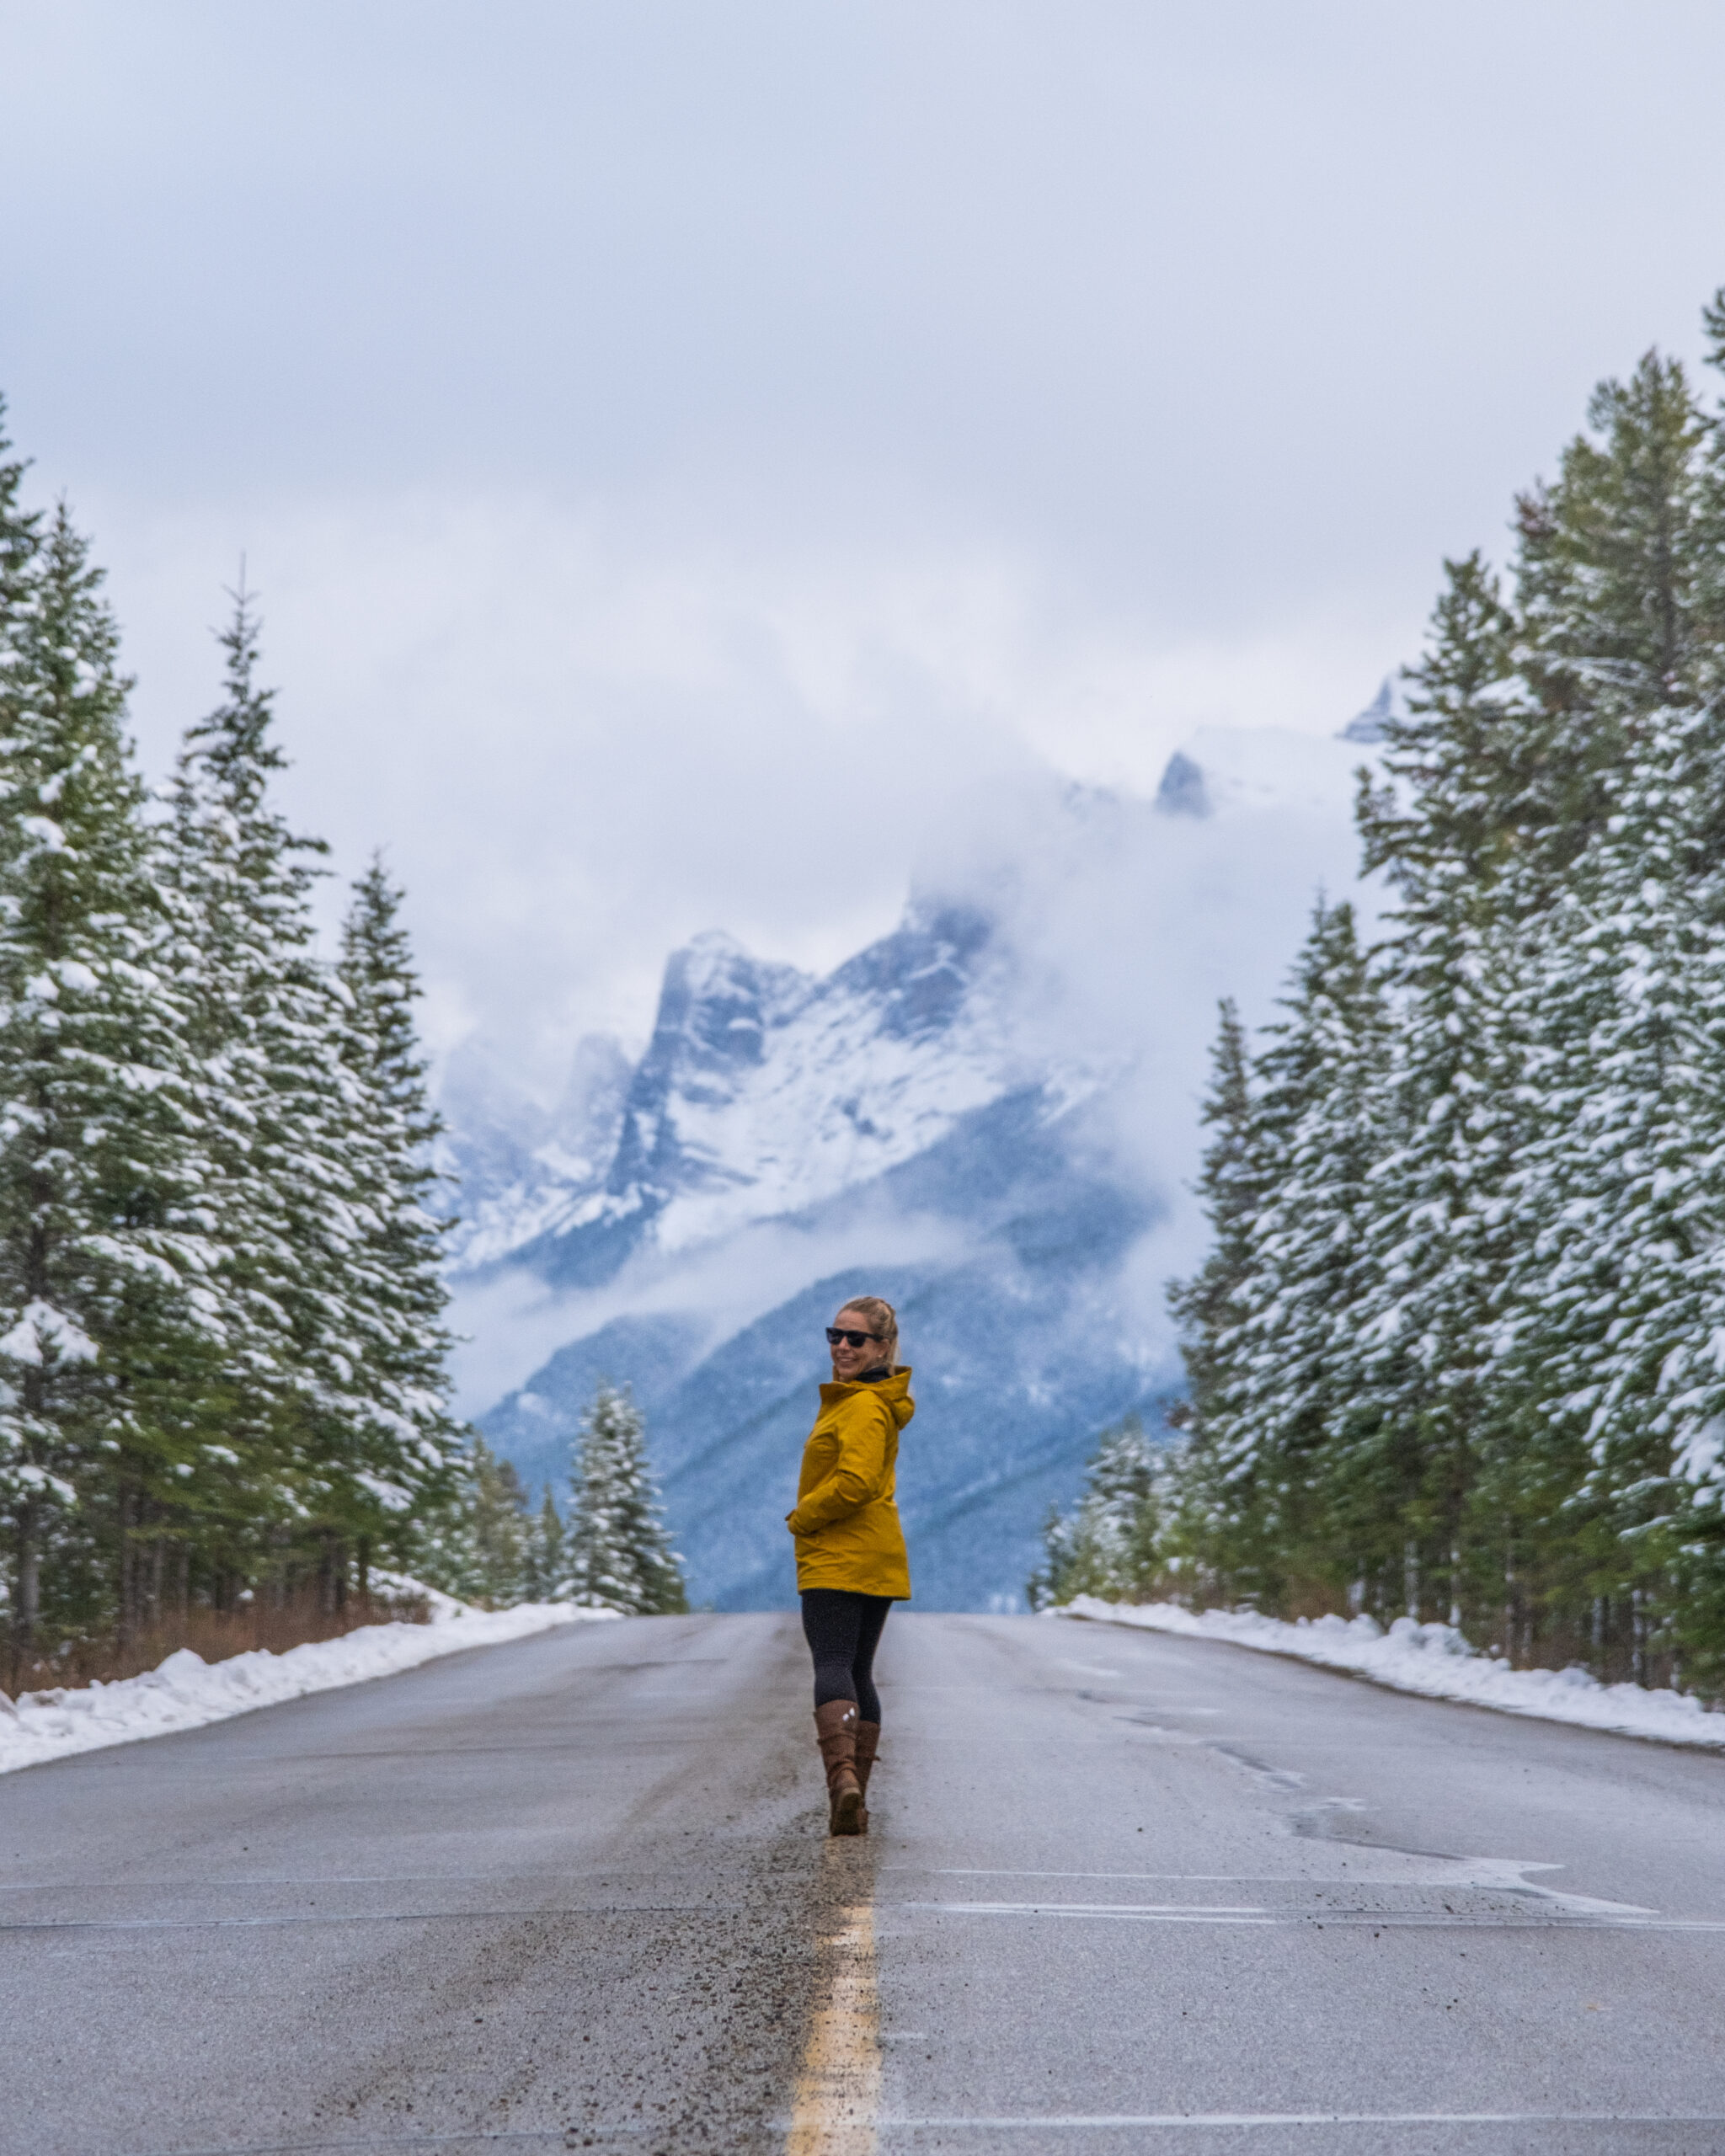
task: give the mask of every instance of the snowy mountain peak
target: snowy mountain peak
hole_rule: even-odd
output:
[[[1171,969],[1186,967],[1233,918],[1230,901],[1203,880],[1178,900],[1196,857],[1250,864],[1244,886],[1303,858],[1325,832],[1346,830],[1358,767],[1371,751],[1312,734],[1212,728],[1196,733],[1174,758],[1156,806],[1092,789],[1050,788],[1030,813],[1005,818],[991,849],[957,850],[914,894],[899,925],[822,978],[756,956],[729,933],[698,935],[666,961],[649,1045],[633,1068],[607,1043],[555,1115],[525,1107],[505,1114],[457,1058],[445,1092],[469,1219],[451,1241],[455,1269],[472,1273],[510,1258],[558,1287],[599,1287],[638,1254],[689,1251],[766,1219],[805,1214],[842,1192],[873,1183],[947,1139],[964,1118],[1022,1091],[1069,1105],[1086,1097],[1135,1054],[1140,1011],[1165,996]],[[1139,993],[1135,956],[1113,948],[1164,903],[1178,905],[1183,926]],[[1230,831],[1242,819],[1262,824],[1252,836]]]
[[[1383,741],[1389,721],[1399,715],[1395,676],[1386,675],[1374,699],[1341,730],[1336,738],[1343,741],[1374,744]]]
[[[480,1267],[567,1221],[580,1198],[601,1185],[614,1153],[626,1096],[635,1067],[618,1041],[608,1035],[590,1035],[578,1043],[561,1099],[549,1110],[530,1099],[476,1043],[466,1043],[451,1055],[444,1074],[439,1102],[448,1129],[438,1159],[459,1215],[446,1247],[455,1270]]]
[[[816,993],[828,998],[865,998],[878,1010],[880,1033],[895,1040],[913,1041],[940,1033],[953,1023],[977,976],[980,960],[995,931],[991,916],[973,905],[915,897],[900,927],[840,967]]]
[[[1241,812],[1348,811],[1353,798],[1357,770],[1371,757],[1371,747],[1351,733],[1330,738],[1275,728],[1242,728],[1215,727],[1198,729],[1171,760],[1156,805],[1160,808],[1183,808],[1186,813],[1231,816]],[[1167,798],[1172,780],[1185,797],[1177,803]]]
[[[795,1211],[883,1172],[940,1138],[959,1116],[1001,1095],[1009,1081],[985,997],[975,996],[994,924],[975,907],[924,900],[913,905],[901,926],[818,982],[789,967],[759,961],[729,937],[703,937],[668,962],[653,1038],[628,1090],[618,1143],[604,1187],[571,1221],[562,1248],[541,1253],[555,1273],[586,1278],[613,1268],[646,1234],[662,1250],[702,1242],[748,1222]]]
[[[636,1385],[699,1593],[728,1607],[778,1604],[790,1590],[772,1489],[795,1469],[820,1367],[820,1326],[863,1288],[900,1304],[926,1410],[905,1456],[902,1502],[918,1539],[919,1598],[969,1607],[1029,1571],[1047,1504],[1076,1489],[1097,1431],[1177,1382],[1161,1286],[1202,1254],[1188,1189],[1216,996],[1267,1017],[1315,888],[1354,894],[1354,783],[1371,750],[1321,735],[1266,729],[1199,732],[1181,752],[1208,814],[1170,814],[1138,796],[1046,781],[981,800],[969,825],[944,830],[900,922],[820,979],[761,959],[729,935],[699,937],[666,963],[649,1047],[629,1073],[617,1142],[598,1178],[505,1255],[457,1282],[458,1320],[476,1336],[463,1384],[492,1440],[531,1477],[560,1474],[601,1375]]]
[[[814,983],[795,967],[759,960],[728,931],[712,929],[698,935],[667,962],[667,993],[674,977],[679,990],[689,997],[692,1010],[715,1012],[729,1005],[740,1015],[744,1006],[753,1006],[764,1023],[801,1001]]]
[[[1156,808],[1163,813],[1204,817],[1210,814],[1211,808],[1202,767],[1183,751],[1176,750],[1170,757],[1163,772],[1155,799]]]
[[[782,1022],[804,1001],[814,982],[795,968],[758,960],[730,936],[709,931],[670,957],[666,966],[654,1034],[636,1080],[635,1092],[670,1078],[684,1084],[697,1085],[702,1072],[719,1088],[731,1082],[737,1070],[761,1061],[768,1027]]]
[[[768,1033],[806,1000],[812,981],[793,967],[761,963],[728,935],[713,931],[672,955],[666,965],[654,1029],[625,1102],[621,1134],[606,1184],[613,1198],[704,1185],[719,1172],[717,1163],[704,1161],[683,1143],[678,1107],[717,1113],[729,1106],[766,1057]]]

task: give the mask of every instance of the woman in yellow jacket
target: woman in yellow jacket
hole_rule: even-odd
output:
[[[872,1662],[892,1600],[911,1597],[907,1556],[895,1499],[898,1438],[916,1411],[908,1390],[912,1371],[896,1365],[898,1332],[894,1307],[880,1297],[862,1296],[841,1307],[827,1332],[834,1381],[820,1385],[821,1409],[804,1448],[796,1508],[786,1518],[794,1540],[804,1629],[814,1658],[816,1733],[828,1780],[830,1834],[867,1833],[866,1790],[880,1734],[880,1704],[872,1676]]]

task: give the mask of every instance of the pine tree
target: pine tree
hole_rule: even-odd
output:
[[[1363,788],[1359,811],[1369,866],[1387,867],[1399,900],[1386,949],[1386,984],[1398,1017],[1384,1129],[1389,1143],[1366,1187],[1367,1281],[1354,1314],[1356,1381],[1338,1438],[1335,1470],[1353,1492],[1367,1593],[1377,1607],[1424,1614],[1441,1580],[1439,1609],[1458,1621],[1468,1594],[1482,1474],[1497,1415],[1492,1327],[1510,1231],[1502,1193],[1519,1141],[1519,1042],[1506,1022],[1514,922],[1538,904],[1556,848],[1541,790],[1546,719],[1524,680],[1505,671],[1513,634],[1494,580],[1474,556],[1449,566],[1425,660],[1413,674],[1408,718],[1389,728],[1386,794]]]
[[[1566,767],[1552,763],[1544,775],[1553,820],[1565,830],[1571,857],[1599,830],[1608,807],[1598,792],[1627,746],[1620,722],[1630,709],[1692,701],[1701,678],[1708,622],[1697,600],[1707,581],[1698,546],[1706,513],[1707,423],[1680,363],[1649,351],[1627,382],[1603,382],[1589,401],[1589,428],[1566,448],[1556,483],[1531,490],[1518,502],[1519,662],[1549,708],[1565,716]]]
[[[492,1454],[482,1438],[475,1436],[471,1447],[475,1498],[473,1511],[474,1598],[492,1607],[510,1607],[525,1598],[529,1540],[531,1530],[526,1492],[513,1464]]]
[[[361,1455],[373,1405],[359,1273],[366,1243],[382,1227],[372,1203],[378,1185],[367,1088],[355,1075],[350,998],[316,957],[309,897],[323,842],[293,835],[270,797],[270,782],[284,760],[271,737],[272,695],[256,686],[257,625],[243,590],[222,642],[227,654],[227,696],[214,712],[188,732],[175,787],[173,832],[176,889],[193,958],[188,981],[196,1009],[194,1033],[220,1113],[217,1171],[211,1189],[230,1254],[226,1283],[238,1340],[232,1372],[247,1451],[265,1468],[251,1495],[259,1513],[273,1512],[278,1560],[315,1565],[326,1607],[338,1607],[345,1592],[350,1545],[386,1530],[398,1502],[386,1479],[371,1476]]]
[[[1338,1583],[1365,1570],[1379,1522],[1376,1492],[1349,1484],[1346,1449],[1336,1443],[1354,1411],[1359,1345],[1354,1320],[1376,1286],[1367,1225],[1372,1209],[1371,1179],[1389,1146],[1389,1027],[1381,991],[1358,941],[1351,907],[1319,903],[1279,1020],[1253,1069],[1252,1147],[1261,1190],[1251,1230],[1252,1260],[1228,1345],[1230,1377],[1216,1410],[1215,1450],[1224,1461],[1233,1538],[1254,1547],[1251,1587],[1263,1607],[1278,1604],[1293,1573]]]
[[[1725,1122],[1717,1102],[1725,1066],[1725,889],[1701,836],[1712,773],[1725,769],[1717,721],[1690,710],[1668,708],[1625,723],[1627,762],[1614,776],[1605,828],[1576,865],[1569,889],[1530,947],[1524,979],[1538,1113],[1511,1187],[1522,1231],[1509,1282],[1503,1353],[1527,1403],[1526,1458],[1547,1465],[1544,1482],[1564,1493],[1571,1550],[1589,1559],[1588,1580],[1561,1583],[1632,1609],[1634,1674],[1645,1673],[1644,1602],[1661,1598],[1668,1552],[1648,1534],[1672,1513],[1675,1456],[1725,1406],[1725,1386],[1708,1344],[1724,1314],[1717,1267],[1725,1225]],[[1577,1545],[1583,1524],[1604,1528],[1607,1539]],[[1561,1548],[1561,1521],[1551,1518],[1541,1538]]]
[[[1194,1281],[1170,1287],[1170,1301],[1183,1327],[1183,1345],[1188,1375],[1191,1418],[1200,1426],[1205,1423],[1226,1378],[1226,1361],[1220,1344],[1238,1319],[1237,1300],[1252,1265],[1252,1230],[1260,1195],[1253,1150],[1253,1123],[1247,1038],[1232,1000],[1220,1003],[1218,1036],[1212,1051],[1212,1082],[1200,1116],[1214,1134],[1204,1155],[1196,1188],[1215,1238],[1212,1250]]]
[[[1718,678],[1719,622],[1709,611],[1708,431],[1680,367],[1649,355],[1628,385],[1605,384],[1589,414],[1603,439],[1571,446],[1562,483],[1545,501],[1525,633],[1531,672],[1561,681],[1578,731],[1610,750],[1598,760],[1578,851],[1557,904],[1527,924],[1519,972],[1535,1116],[1514,1188],[1525,1225],[1507,1292],[1503,1347],[1525,1406],[1523,1484],[1562,1492],[1562,1534],[1544,1528],[1536,1540],[1570,1556],[1547,1592],[1572,1602],[1590,1591],[1596,1646],[1626,1630],[1633,1674],[1646,1674],[1652,1610],[1670,1614],[1669,1539],[1657,1531],[1681,1499],[1672,1481],[1674,1459],[1712,1415],[1719,1386],[1695,1351],[1712,1334],[1710,1270],[1725,1221],[1717,1160],[1725,1140],[1720,937],[1725,931],[1725,883],[1716,865],[1725,822],[1725,716],[1706,693]],[[1529,1634],[1538,1610],[1506,1606],[1504,1629]]]
[[[158,1586],[165,1538],[182,1581],[195,1534],[222,1314],[210,1282],[217,1253],[201,1210],[208,1166],[196,1070],[187,1049],[187,1011],[165,964],[172,921],[158,883],[156,841],[121,729],[127,684],[116,672],[117,635],[85,546],[61,506],[33,556],[9,508],[5,667],[0,693],[0,1352],[6,1406],[0,1412],[0,1477],[13,1509],[13,1658],[35,1651],[43,1607],[42,1555],[58,1531],[77,1561],[57,1566],[52,1588],[62,1629],[124,1619],[139,1531],[153,1537]]]
[[[1695,650],[1692,696],[1698,707],[1713,707],[1725,692],[1725,391],[1703,423],[1691,530],[1693,569],[1688,589]],[[1704,311],[1707,366],[1725,383],[1725,287],[1722,287]]]
[[[1553,483],[1521,499],[1513,606],[1477,555],[1451,565],[1407,716],[1389,723],[1381,780],[1363,783],[1359,811],[1368,868],[1387,868],[1399,899],[1386,954],[1394,1054],[1376,1093],[1381,1155],[1361,1187],[1351,1167],[1303,1178],[1290,1166],[1290,1107],[1277,1072],[1295,1038],[1261,1059],[1252,1083],[1251,1152],[1261,1189],[1288,1178],[1297,1207],[1267,1197],[1221,1346],[1225,1379],[1200,1425],[1231,1477],[1218,1513],[1236,1531],[1255,1508],[1268,1563],[1292,1561],[1304,1539],[1355,1550],[1374,1602],[1423,1612],[1441,1584],[1452,1616],[1482,1614],[1513,1654],[1531,1652],[1541,1625],[1569,1626],[1600,1581],[1635,1577],[1638,1607],[1669,1588],[1674,1459],[1699,1460],[1714,1396],[1695,1345],[1706,1337],[1720,1090],[1725,1075],[1713,1036],[1719,899],[1711,876],[1725,823],[1710,706],[1720,683],[1725,461],[1678,367],[1650,355],[1627,383],[1603,385]],[[1328,1342],[1344,1411],[1332,1426],[1305,1415],[1314,1485],[1269,1471],[1302,1417],[1300,1230],[1334,1182],[1356,1186],[1364,1270],[1337,1298],[1350,1318]]]
[[[1503,600],[1500,580],[1477,549],[1464,559],[1444,563],[1445,584],[1434,609],[1430,638],[1406,712],[1386,714],[1380,779],[1361,771],[1356,805],[1366,873],[1387,867],[1397,885],[1418,890],[1423,879],[1460,863],[1469,876],[1483,881],[1498,872],[1522,823],[1539,761],[1537,734],[1525,686],[1514,677],[1514,619]]]
[[[365,1400],[365,1422],[354,1434],[352,1476],[377,1509],[356,1506],[352,1523],[362,1551],[404,1516],[438,1502],[447,1484],[462,1435],[448,1409],[447,1358],[453,1343],[443,1318],[449,1294],[441,1268],[441,1243],[449,1225],[435,1219],[425,1201],[437,1177],[430,1150],[442,1126],[429,1104],[412,1008],[419,992],[406,935],[398,921],[402,897],[376,859],[356,883],[344,931],[338,982],[346,995],[344,1067],[352,1082],[345,1156],[350,1180],[364,1204],[354,1215],[358,1235],[347,1251],[343,1290],[344,1321],[361,1353],[350,1385]]]
[[[294,835],[270,798],[282,759],[271,738],[270,696],[256,686],[256,625],[243,594],[226,636],[226,696],[188,737],[165,825],[131,767],[115,630],[85,547],[63,510],[51,522],[20,506],[23,470],[0,435],[0,1518],[7,1526],[5,1596],[14,1669],[51,1645],[115,1630],[122,1646],[194,1598],[223,1608],[255,1581],[289,1594],[315,1573],[332,1607],[377,1547],[393,1558],[444,1548],[505,1600],[558,1563],[555,1507],[533,1523],[512,1468],[465,1448],[448,1408],[439,1230],[425,1206],[435,1134],[411,1018],[414,985],[396,892],[376,864],[359,883],[337,966],[318,962],[308,903],[319,844]]]
[[[1688,1665],[1716,1695],[1725,1689],[1725,1417],[1705,1414],[1703,1400],[1685,1402],[1682,1425],[1673,1433],[1674,1468],[1680,1492],[1674,1534],[1673,1636]],[[1714,726],[1725,707],[1725,397],[1706,420],[1693,531],[1694,573],[1689,587],[1696,648],[1693,701]],[[1717,1276],[1722,1254],[1717,1243],[1699,1251],[1690,1262],[1706,1317],[1689,1342],[1693,1386],[1702,1387],[1725,1364],[1725,1295]],[[1717,783],[1711,783],[1695,819],[1702,852],[1710,862],[1725,858],[1725,799]],[[1725,377],[1725,287],[1722,287],[1704,312],[1708,366]],[[1725,1074],[1709,1065],[1707,1131],[1710,1135],[1725,1094]]]
[[[1341,968],[1333,953],[1304,978],[1275,1045],[1251,1064],[1236,1045],[1210,1109],[1229,1134],[1206,1166],[1215,1246],[1182,1299],[1193,1373],[1192,1433],[1163,1549],[1199,1559],[1199,1591],[1274,1593],[1278,1566],[1350,1582],[1377,1611],[1443,1609],[1518,1661],[1586,1653],[1603,1675],[1725,1682],[1725,411],[1703,414],[1680,367],[1650,353],[1626,382],[1602,384],[1552,483],[1520,498],[1510,596],[1477,554],[1450,565],[1407,713],[1388,723],[1381,776],[1362,782],[1358,811],[1368,868],[1387,871],[1397,901],[1382,956],[1381,1054],[1360,1059],[1353,1099],[1313,1020]],[[1725,370],[1725,291],[1707,310],[1710,364]],[[1312,1091],[1347,1102],[1332,1129],[1310,1118]],[[1339,1074],[1312,1088],[1309,1071],[1329,1059]],[[1324,1251],[1355,1254],[1327,1278]]]
[[[25,624],[35,611],[35,579],[41,538],[42,513],[24,510],[19,497],[27,463],[9,455],[13,446],[5,431],[6,400],[0,396],[0,695],[16,695],[15,674],[22,661],[20,641]]]
[[[526,1493],[514,1465],[494,1454],[477,1433],[465,1451],[455,1460],[435,1502],[427,1502],[413,1515],[408,1557],[411,1575],[442,1591],[489,1608],[510,1607],[529,1597],[535,1524],[529,1516]]]
[[[630,1614],[676,1614],[687,1608],[679,1558],[672,1549],[648,1459],[644,1420],[628,1391],[601,1381],[583,1419],[572,1481],[573,1502],[566,1539],[568,1570],[562,1595],[585,1606],[611,1608]]]
[[[1212,1249],[1192,1280],[1169,1285],[1169,1303],[1179,1327],[1189,1393],[1169,1418],[1182,1436],[1172,1546],[1181,1561],[1196,1564],[1200,1588],[1229,1593],[1236,1572],[1250,1569],[1252,1560],[1236,1529],[1240,1514],[1228,1485],[1231,1465],[1226,1401],[1235,1370],[1233,1347],[1253,1265],[1252,1231],[1263,1193],[1263,1160],[1255,1117],[1247,1037],[1233,1001],[1224,999],[1213,1054],[1211,1086],[1200,1114],[1213,1133],[1203,1157],[1196,1189],[1213,1234]]]
[[[527,1534],[523,1582],[524,1598],[530,1601],[553,1600],[566,1572],[564,1527],[548,1483],[544,1489],[541,1508]]]
[[[1111,1601],[1142,1601],[1153,1591],[1164,1566],[1160,1550],[1162,1460],[1146,1437],[1140,1418],[1133,1414],[1103,1433],[1087,1469],[1085,1492],[1070,1516],[1054,1509],[1044,1529],[1044,1564],[1027,1584],[1032,1609],[1060,1606],[1083,1593]]]

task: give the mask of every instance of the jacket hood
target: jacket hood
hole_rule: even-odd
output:
[[[910,1366],[897,1366],[888,1378],[868,1382],[824,1382],[819,1389],[824,1406],[858,1394],[871,1393],[879,1396],[887,1405],[897,1427],[901,1432],[913,1417],[916,1408],[909,1390],[913,1371]]]

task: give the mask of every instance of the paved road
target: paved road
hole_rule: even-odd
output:
[[[193,2151],[692,2152],[891,2156],[912,2150],[1408,2156],[1548,2152],[1725,2152],[1725,1760],[1404,1698],[1245,1651],[1093,1625],[898,1614],[883,1657],[891,1716],[868,1842],[825,1844],[794,1620],[706,1616],[581,1628],[457,1657],[380,1683],[0,1779],[0,2143],[40,2156],[187,2156]]]

